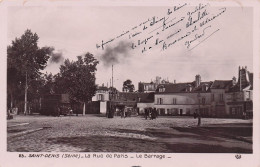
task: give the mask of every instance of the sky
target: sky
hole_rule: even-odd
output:
[[[156,7],[146,6],[138,7],[134,6],[130,7],[118,7],[106,6],[102,7],[88,6],[50,6],[8,7],[8,45],[16,38],[21,36],[27,28],[39,35],[39,47],[48,46],[53,46],[60,59],[56,61],[49,61],[47,66],[44,72],[50,72],[54,74],[59,73],[59,66],[63,63],[64,59],[76,60],[77,56],[82,55],[87,52],[92,53],[100,62],[97,67],[96,78],[96,83],[100,85],[110,85],[112,74],[112,64],[113,70],[114,85],[118,90],[122,90],[123,82],[127,79],[132,80],[136,90],[138,89],[138,82],[149,82],[159,76],[171,82],[190,82],[195,79],[195,75],[200,74],[202,81],[227,80],[231,80],[233,76],[238,77],[238,66],[247,66],[249,71],[253,72],[253,19],[253,12],[251,8],[229,7],[214,7],[208,4],[202,9],[198,6],[192,6],[180,4],[175,7],[184,6],[179,9],[172,7]],[[187,27],[190,17],[193,23],[200,16],[200,20]],[[174,23],[176,24],[166,29],[164,22],[168,26]],[[179,39],[188,33],[191,34],[181,40]],[[139,45],[144,39],[148,39],[146,44],[143,43]],[[206,24],[201,26],[201,22],[208,20]],[[155,43],[160,40],[164,40],[156,46]],[[178,39],[180,40],[169,46],[169,44]],[[102,47],[102,41],[107,44]],[[187,42],[191,42],[188,49]],[[144,47],[146,47],[146,51],[142,52]],[[182,22],[176,22],[183,18]],[[157,21],[162,18],[166,20]]]

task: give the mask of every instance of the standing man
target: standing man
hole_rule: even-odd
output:
[[[199,112],[198,117],[198,126],[202,125],[201,124],[201,114]]]

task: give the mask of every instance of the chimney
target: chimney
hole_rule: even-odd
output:
[[[199,74],[195,76],[195,86],[196,88],[200,85],[201,81],[201,76]]]
[[[233,86],[236,85],[236,77],[234,75],[232,79]]]
[[[246,66],[241,68],[240,69],[240,65],[239,67],[238,82],[240,88],[240,92],[241,91],[250,84],[248,82],[247,68]]]
[[[160,84],[161,83],[160,79],[162,78],[158,76],[156,76],[156,84]]]
[[[174,80],[174,84],[176,84],[176,80]]]

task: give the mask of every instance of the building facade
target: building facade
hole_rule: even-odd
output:
[[[238,82],[234,76],[232,80],[218,80],[207,82],[201,82],[201,76],[196,74],[194,82],[167,84],[168,85],[163,84],[159,85],[155,93],[155,97],[154,106],[158,111],[160,115],[189,115],[199,112],[202,116],[211,117],[231,117],[240,118],[246,116],[252,117],[253,113],[253,74],[247,71],[246,67],[239,68],[238,75]]]
[[[213,82],[201,82],[201,78],[199,74],[195,76],[195,81],[186,83],[179,83],[163,85],[159,85],[155,95],[154,107],[156,108],[160,116],[161,115],[191,115],[195,113],[201,112],[201,114],[208,116],[211,112],[211,102],[210,97],[211,99],[210,87],[212,83]]]
[[[226,94],[226,112],[232,117],[242,117],[246,118],[247,117],[252,118],[253,114],[253,73],[248,72],[246,67],[239,68],[238,71],[238,80],[239,81],[235,82],[234,86],[229,89]]]
[[[92,97],[92,102],[96,102],[96,103],[98,102],[100,113],[105,114],[107,111],[108,101],[110,100],[109,97],[109,89],[106,87],[102,85],[102,86],[97,87],[96,93],[95,96]]]
[[[92,101],[100,101],[100,107],[101,113],[105,113],[109,108],[107,104],[117,110],[126,107],[130,107],[139,114],[143,114],[145,109],[150,108],[156,108],[159,115],[193,115],[194,113],[198,113],[205,117],[224,117],[241,118],[247,116],[252,117],[253,113],[253,73],[248,72],[246,67],[238,68],[238,80],[234,77],[230,80],[216,80],[202,83],[200,75],[195,75],[195,81],[183,83],[172,83],[160,80],[160,77],[156,77],[155,82],[147,83],[139,82],[139,92],[117,92],[111,93],[107,87],[99,87],[95,95],[92,99]]]

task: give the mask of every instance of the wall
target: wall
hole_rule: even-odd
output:
[[[158,105],[159,105],[157,100],[158,98],[162,98],[163,100],[163,104],[173,104],[173,100],[175,97],[176,101],[176,104],[180,105],[184,105],[191,104],[189,105],[195,104],[199,104],[199,100],[198,93],[193,93],[194,92],[190,93],[180,93],[162,94],[155,94],[155,104]],[[210,104],[211,100],[211,93],[200,93],[200,97],[201,101],[200,104],[202,104],[202,98],[205,98],[205,104]]]
[[[211,93],[207,92],[208,93],[200,93],[200,104],[199,101],[198,93],[194,93],[192,92],[190,93],[181,93],[161,94],[155,94],[155,102],[154,106],[159,110],[159,114],[162,115],[190,115],[194,113],[194,112],[198,112],[199,107],[202,114],[203,113],[207,115],[210,115],[211,111]],[[162,104],[158,104],[158,98],[162,98],[163,102]],[[203,98],[205,99],[205,103],[203,105],[202,101],[202,97]],[[172,99],[176,99],[176,103],[174,105],[174,100]]]
[[[98,100],[98,96],[101,95],[103,95],[103,100],[101,101],[109,101],[109,93],[108,92],[104,93],[102,93],[96,92],[95,96],[92,97],[92,101],[100,101],[102,100]]]
[[[100,113],[102,114],[106,114],[107,108],[107,102],[100,102]]]
[[[243,91],[244,95],[244,101],[248,101],[253,100],[253,91],[251,90],[245,90]]]
[[[214,102],[215,105],[225,105],[225,99],[226,95],[225,94],[225,90],[223,89],[211,89],[211,94],[214,94],[214,101],[210,100],[213,102]],[[220,95],[223,94],[223,101],[220,100]]]

